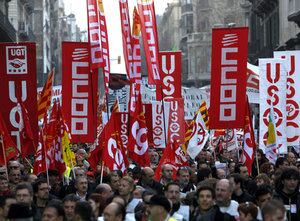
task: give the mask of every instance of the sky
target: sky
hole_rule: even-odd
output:
[[[119,0],[103,0],[105,14],[106,18],[108,33],[110,51],[111,65],[111,73],[125,73],[125,66],[123,56],[121,30],[120,23]],[[66,15],[73,13],[75,14],[76,18],[77,25],[80,27],[81,31],[87,30],[87,17],[86,0],[64,0],[65,6],[65,11]],[[162,15],[164,11],[167,6],[167,3],[171,0],[154,0],[155,7],[155,11],[157,15]],[[130,17],[132,15],[133,9],[136,4],[137,0],[128,0]],[[122,64],[118,65],[116,60],[118,56],[121,56],[121,63]],[[132,24],[132,17],[131,22]]]

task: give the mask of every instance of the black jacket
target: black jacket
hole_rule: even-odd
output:
[[[194,220],[197,221],[229,221],[236,221],[235,217],[230,215],[227,213],[222,213],[217,205],[216,205],[204,215],[198,220]]]

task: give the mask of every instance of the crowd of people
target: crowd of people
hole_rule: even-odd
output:
[[[297,154],[291,151],[285,156],[279,156],[274,166],[265,157],[261,150],[257,151],[256,158],[252,166],[252,171],[250,176],[246,166],[238,162],[236,151],[230,152],[223,149],[216,158],[209,150],[202,150],[195,160],[189,160],[189,166],[182,167],[175,169],[171,164],[164,164],[161,169],[161,175],[159,181],[154,178],[155,171],[158,165],[160,155],[155,151],[149,151],[151,162],[150,166],[142,168],[132,162],[124,173],[118,170],[110,171],[99,166],[97,171],[91,171],[87,160],[88,154],[84,147],[80,147],[76,152],[77,165],[73,168],[68,179],[62,179],[56,170],[50,170],[46,173],[34,175],[28,163],[13,160],[0,167],[0,220],[25,220],[61,221],[66,220],[85,221],[100,220],[111,221],[124,220],[129,221],[133,220],[170,221],[181,220],[190,221],[229,221],[233,220],[248,221],[254,220],[277,221],[283,220],[294,221],[300,221],[300,204],[299,181],[300,161]]]

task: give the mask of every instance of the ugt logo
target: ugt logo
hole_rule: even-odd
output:
[[[27,50],[26,46],[7,46],[6,49],[6,58],[7,74],[26,74],[28,73],[27,68]]]

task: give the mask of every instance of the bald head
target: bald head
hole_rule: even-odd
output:
[[[169,180],[172,180],[173,176],[173,168],[170,164],[166,164],[162,166],[162,178]]]
[[[124,219],[125,217],[125,209],[122,205],[118,203],[113,202],[109,204],[105,207],[105,208],[103,212],[104,220],[113,220],[120,221]]]
[[[143,169],[142,176],[142,182],[147,185],[151,185],[153,183],[154,179],[153,180],[154,176],[154,172],[153,169],[149,168],[151,167],[146,167]]]
[[[222,179],[218,181],[216,185],[216,201],[219,206],[229,206],[231,200],[231,196],[233,191],[233,184],[227,179]]]

